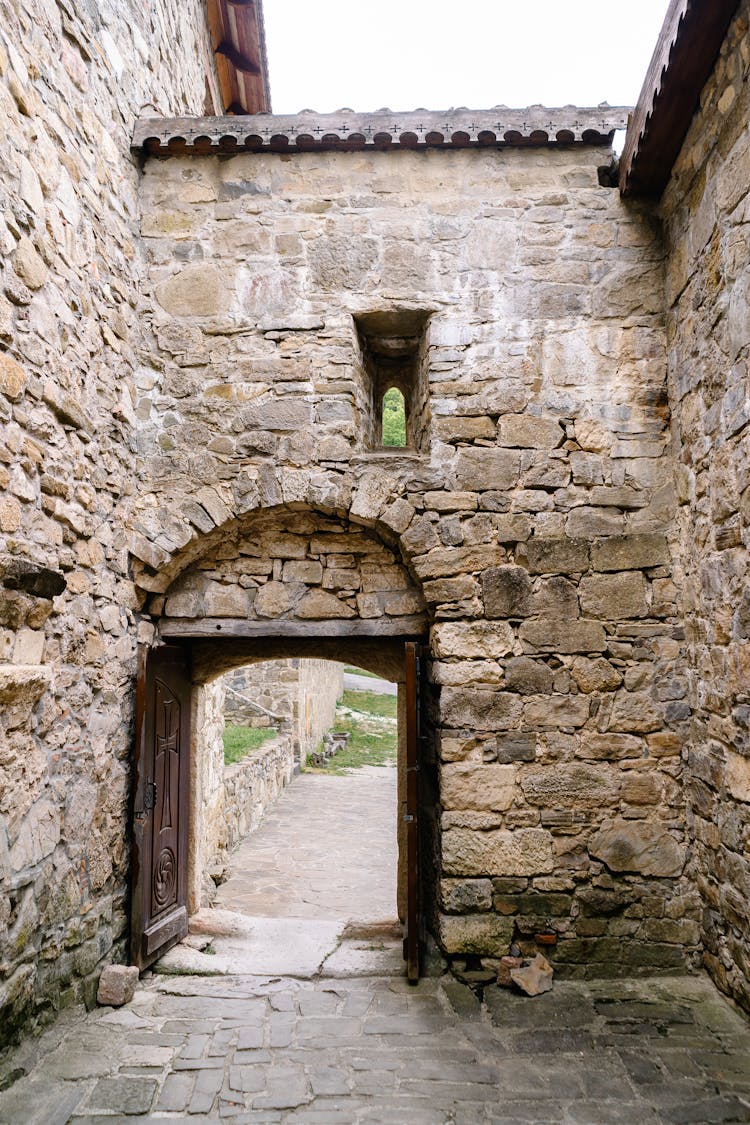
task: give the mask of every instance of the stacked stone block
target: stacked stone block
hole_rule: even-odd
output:
[[[438,935],[451,956],[504,954],[514,933],[550,927],[558,934],[557,964],[578,975],[679,967],[698,950],[699,904],[685,874],[688,851],[682,807],[682,753],[689,716],[683,634],[673,576],[675,498],[669,447],[663,314],[663,246],[652,218],[597,182],[605,152],[586,150],[266,155],[150,161],[142,184],[152,346],[138,406],[143,436],[139,491],[132,508],[136,573],[154,616],[180,614],[185,619],[295,625],[309,634],[366,620],[373,633],[407,631],[399,616],[425,613],[436,692],[440,800]],[[403,316],[422,315],[429,392],[429,431],[419,452],[368,452],[365,388],[356,324],[364,315]],[[317,520],[337,522],[339,539],[381,553],[369,584],[337,578],[315,539]],[[286,559],[284,543],[297,533],[308,544]]]
[[[293,738],[288,734],[282,734],[266,743],[240,761],[225,768],[223,783],[223,811],[217,844],[220,858],[224,858],[239,845],[246,835],[259,825],[265,813],[276,801],[285,787],[292,780],[295,764],[295,752]]]
[[[127,536],[119,512],[134,479],[134,376],[139,367],[137,306],[141,261],[136,236],[138,167],[129,150],[131,124],[145,102],[168,114],[202,111],[210,42],[202,3],[94,4],[0,2],[0,556],[0,886],[0,1045],[39,1015],[48,1018],[72,1000],[94,998],[99,966],[125,948],[131,746],[137,601],[129,575]],[[52,573],[60,578],[55,589],[25,588],[4,561],[37,574]]]
[[[315,513],[283,512],[254,520],[246,531],[242,528],[222,535],[219,557],[212,551],[183,572],[164,597],[156,595],[149,604],[149,611],[173,619],[201,620],[207,617],[265,624],[273,633],[273,622],[292,620],[310,622],[310,633],[314,633],[314,622],[383,619],[393,622],[419,614],[425,607],[406,570],[393,551],[365,531]]]
[[[748,368],[750,361],[750,147],[747,124],[750,113],[750,4],[743,0],[707,85],[663,200],[667,248],[667,337],[679,508],[680,545],[677,572],[686,627],[689,701],[695,711],[686,752],[688,781],[688,829],[695,846],[690,873],[701,893],[704,961],[719,987],[750,1009],[750,757],[748,675],[750,668],[750,594],[747,589],[750,537],[750,474]]]

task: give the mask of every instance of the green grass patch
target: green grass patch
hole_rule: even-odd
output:
[[[324,773],[344,774],[363,766],[384,766],[396,763],[398,746],[397,707],[397,697],[370,692],[346,691],[337,712],[334,729],[348,731],[351,736],[347,746],[321,767],[309,767]],[[347,709],[358,713],[356,715],[347,713]]]
[[[250,752],[259,748],[263,743],[277,735],[278,731],[272,727],[253,728],[235,725],[226,725],[223,734],[224,758],[225,766],[239,762]]]
[[[397,696],[365,691],[347,691],[343,692],[342,703],[346,707],[375,717],[397,719]]]
[[[345,665],[344,670],[345,673],[353,674],[367,677],[377,679],[381,678],[377,674],[358,667]]]
[[[397,756],[397,727],[372,719],[359,720],[349,716],[337,718],[334,729],[350,731],[351,736],[346,748],[340,751],[320,768],[322,772],[341,774],[365,765],[380,766],[395,764]]]

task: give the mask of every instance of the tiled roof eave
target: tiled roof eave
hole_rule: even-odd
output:
[[[626,128],[630,107],[554,108],[537,106],[522,110],[499,108],[483,111],[457,110],[437,112],[420,110],[410,113],[379,112],[366,114],[343,111],[332,114],[301,113],[291,116],[265,114],[199,118],[142,118],[136,124],[132,144],[133,150],[147,155],[200,154],[236,152],[346,150],[408,148],[443,148],[540,147],[576,145],[611,146],[615,131]]]

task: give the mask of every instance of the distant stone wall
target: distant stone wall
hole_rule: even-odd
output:
[[[77,998],[93,1002],[101,963],[124,954],[127,925],[130,781],[137,597],[129,576],[128,537],[118,513],[135,477],[136,384],[145,378],[139,355],[139,280],[143,262],[137,237],[139,168],[129,149],[133,120],[147,102],[166,114],[203,111],[207,79],[216,84],[205,7],[199,0],[77,4],[0,0],[0,563],[0,1045],[38,1015],[46,1019]],[[57,591],[35,577],[46,570],[64,578]],[[31,565],[24,580],[14,568],[19,559]]]
[[[343,694],[343,664],[338,665],[325,661],[301,661],[299,662],[300,684],[300,725],[303,732],[302,748],[306,755],[317,748],[323,737],[334,725],[336,706]]]
[[[277,800],[283,790],[292,780],[295,764],[295,751],[292,737],[286,733],[268,741],[239,762],[225,768],[223,784],[224,794],[222,824],[222,832],[218,840],[219,848],[225,852],[232,852],[247,834],[258,827],[264,815]]]
[[[700,903],[688,879],[681,754],[690,729],[683,633],[671,565],[679,550],[666,389],[663,243],[650,208],[624,203],[597,180],[608,150],[562,147],[555,150],[269,153],[148,160],[143,183],[143,231],[151,265],[142,314],[153,335],[144,359],[153,375],[138,402],[142,444],[133,514],[133,568],[154,619],[197,624],[213,636],[346,634],[347,629],[407,635],[424,599],[431,654],[439,794],[437,863],[428,870],[439,896],[431,922],[450,955],[504,953],[514,933],[552,925],[560,936],[554,959],[571,974],[675,968],[696,960]],[[419,447],[384,454],[367,446],[367,379],[357,325],[406,325],[410,319],[423,325],[419,370],[427,388]]]
[[[684,608],[693,723],[684,753],[689,764],[688,825],[694,848],[690,873],[701,893],[704,960],[719,986],[750,1010],[750,586],[750,393],[750,81],[750,2],[742,1],[679,158],[663,202],[669,259],[667,274],[669,381],[673,410],[679,503],[680,546],[677,575]]]
[[[276,660],[246,665],[226,675],[225,680],[228,689],[225,706],[226,721],[237,721],[244,725],[258,727],[274,726],[274,720],[263,712],[269,712],[290,729],[295,719],[299,677],[297,662],[292,660]],[[261,711],[245,704],[247,698],[265,710]]]
[[[189,820],[188,899],[188,910],[190,914],[209,902],[215,888],[211,879],[210,870],[217,856],[224,833],[225,794],[224,789],[225,770],[223,737],[224,729],[224,705],[225,695],[223,678],[217,678],[212,682],[194,687],[192,694],[190,773],[190,793],[191,815]]]
[[[225,714],[227,721],[249,726],[264,727],[275,725],[273,719],[243,702],[243,698],[258,704],[267,712],[279,717],[281,729],[291,734],[295,749],[295,761],[303,765],[307,755],[316,748],[325,733],[334,725],[336,705],[343,692],[343,665],[321,660],[292,659],[284,661],[268,661],[247,665],[227,675],[225,681],[227,688]]]

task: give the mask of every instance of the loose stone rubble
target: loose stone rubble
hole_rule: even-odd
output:
[[[344,731],[330,731],[324,736],[320,750],[312,753],[310,757],[311,764],[316,765],[323,765],[337,754],[337,753],[345,748],[350,737],[350,732]]]
[[[103,1006],[120,1007],[130,1002],[133,998],[138,983],[139,973],[136,966],[117,965],[107,965],[100,976],[97,994],[97,1003]]]
[[[549,962],[540,954],[536,954],[533,958],[517,967],[510,968],[509,975],[511,980],[522,992],[531,997],[540,995],[551,990],[553,985],[553,969]]]
[[[3,113],[0,238],[0,553],[1,753],[0,836],[0,1019],[5,1039],[81,998],[93,1004],[103,963],[125,958],[135,643],[194,632],[227,639],[225,671],[244,662],[238,638],[428,640],[427,918],[447,956],[502,957],[514,936],[553,929],[558,976],[667,970],[706,964],[720,987],[750,1007],[749,871],[750,791],[747,690],[748,360],[748,0],[742,1],[659,210],[653,203],[623,201],[609,184],[612,155],[602,137],[558,142],[554,129],[525,146],[182,155],[139,161],[128,150],[137,114],[203,114],[207,86],[217,88],[203,4],[85,7],[0,3],[0,107]],[[374,448],[376,369],[390,347],[412,372],[411,448],[395,453]],[[211,775],[191,878],[190,908],[199,906],[218,779]],[[221,717],[204,666],[193,708],[213,739]]]

